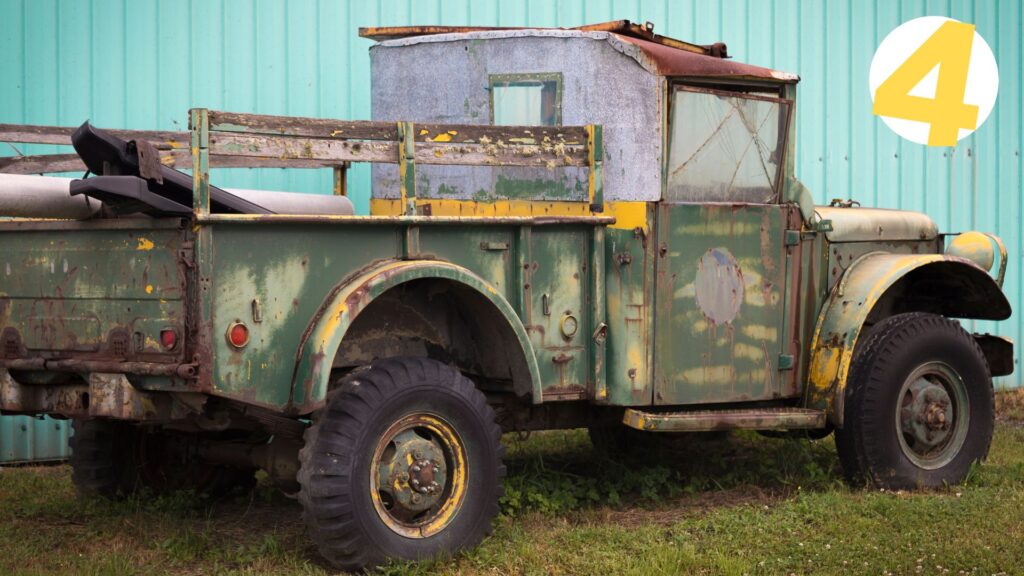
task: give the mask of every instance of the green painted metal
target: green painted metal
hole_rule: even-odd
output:
[[[869,251],[852,263],[832,290],[819,316],[811,344],[811,353],[805,400],[806,407],[827,410],[830,422],[839,427],[843,426],[845,386],[855,347],[871,311],[887,292],[903,278],[919,270],[926,269],[934,272],[930,288],[939,291],[938,278],[952,278],[954,289],[962,291],[964,297],[946,302],[944,311],[951,316],[961,318],[1006,319],[1010,313],[1010,305],[994,279],[986,272],[966,260],[943,254],[893,254],[873,253]]]
[[[160,329],[171,326],[184,335],[184,271],[179,267],[178,256],[185,235],[178,222],[173,220],[121,219],[90,226],[57,222],[0,222],[0,242],[4,246],[5,273],[0,302],[0,331],[10,327],[17,330],[25,347],[50,353],[74,353],[82,357],[116,358],[130,351],[140,361],[173,361],[181,359],[181,346],[171,353],[162,349],[158,341]],[[110,350],[113,331],[122,333],[125,353]]]
[[[466,286],[488,300],[514,331],[521,350],[508,350],[507,354],[521,354],[528,368],[529,382],[527,388],[537,403],[542,399],[542,382],[550,381],[550,369],[541,372],[526,329],[505,297],[492,285],[472,271],[453,263],[437,261],[403,261],[391,260],[370,268],[363,273],[333,288],[322,306],[311,329],[300,345],[298,365],[294,372],[291,400],[297,411],[306,412],[321,405],[326,395],[332,361],[347,330],[365,307],[375,298],[392,288],[409,281],[427,278],[445,279]],[[255,385],[273,381],[271,374],[257,372],[247,387],[239,391],[243,394],[274,394],[266,402],[284,404],[279,400],[282,386],[275,390],[267,389],[272,387]],[[221,358],[217,361],[220,379],[232,380],[231,366],[236,363]],[[293,365],[289,360],[275,363],[290,372]],[[252,365],[253,353],[248,351],[244,356],[247,365]]]
[[[646,235],[654,230],[609,228],[605,232],[605,278],[606,311],[609,336],[606,355],[608,386],[607,397],[596,396],[595,401],[615,405],[640,405],[649,403],[653,395],[653,373],[651,369],[654,339],[654,322],[652,312],[654,300],[654,267],[658,244]],[[646,222],[654,222],[654,204],[645,206]]]
[[[57,461],[67,459],[69,455],[68,440],[72,432],[69,421],[23,416],[9,416],[0,418],[0,464]]]
[[[401,151],[399,157],[399,173],[401,196],[403,208],[406,215],[414,215],[416,211],[416,180],[415,157],[415,128],[413,122],[398,122],[398,140]]]
[[[785,232],[793,209],[782,205],[662,204],[658,208],[658,244],[655,334],[655,404],[673,405],[771,399],[796,395],[798,390],[778,365],[787,308],[784,301],[787,291]]]

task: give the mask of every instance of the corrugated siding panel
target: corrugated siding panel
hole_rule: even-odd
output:
[[[75,124],[88,117],[105,126],[161,129],[182,128],[190,105],[252,112],[363,119],[370,118],[368,41],[356,36],[358,26],[440,23],[445,24],[569,26],[618,18],[655,22],[657,32],[703,43],[726,41],[735,59],[801,73],[797,170],[819,202],[849,196],[868,205],[925,210],[948,232],[975,228],[998,232],[1013,255],[1006,286],[1016,310],[1022,302],[1022,143],[1022,12],[1019,0],[802,1],[798,0],[475,0],[284,0],[142,1],[116,0],[0,0],[0,122]],[[929,149],[903,142],[871,114],[866,75],[875,45],[899,23],[920,15],[945,15],[976,24],[997,55],[1002,79],[994,114],[982,129],[953,149]],[[224,185],[314,192],[331,189],[328,171],[235,170],[215,176]],[[366,211],[369,170],[357,165],[350,180],[358,209]],[[1000,324],[998,332],[1021,341],[1022,316],[1016,311],[1011,321]],[[977,329],[994,330],[992,323],[978,323]]]
[[[0,417],[0,464],[63,460],[69,457],[68,440],[71,434],[71,421],[57,420],[46,418],[41,419],[25,416]]]

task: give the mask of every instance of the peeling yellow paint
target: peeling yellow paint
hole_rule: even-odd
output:
[[[451,217],[537,217],[560,216],[594,216],[586,202],[513,200],[498,200],[491,202],[482,202],[471,200],[424,198],[416,198],[417,207],[429,205],[432,216]],[[604,215],[616,218],[616,222],[610,225],[610,228],[632,230],[640,227],[645,233],[651,229],[647,219],[647,202],[610,202],[605,205]],[[370,206],[371,216],[397,216],[403,214],[403,206],[400,199],[371,199]]]
[[[154,288],[153,287],[151,284],[147,284],[145,288],[145,290],[147,294],[151,294],[152,293]]]
[[[632,230],[640,227],[644,232],[649,231],[649,226],[647,220],[647,202],[622,201],[620,202],[610,202],[606,204],[606,213],[615,217],[617,221],[610,228]]]
[[[148,251],[154,249],[155,245],[152,241],[144,237],[139,237],[137,247],[136,249],[140,251]]]
[[[453,136],[458,133],[455,131],[447,131],[449,132],[441,133],[429,139],[430,141],[435,142],[450,142]]]

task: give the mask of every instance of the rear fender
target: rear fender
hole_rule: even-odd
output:
[[[844,403],[847,378],[853,354],[860,337],[870,325],[893,314],[921,311],[957,318],[1000,320],[1010,317],[1011,307],[996,281],[985,271],[969,260],[944,254],[902,255],[877,253],[866,255],[851,265],[836,285],[820,313],[812,340],[811,356],[805,398],[807,407],[826,410],[830,422],[839,427],[843,426]]]
[[[328,296],[304,334],[300,347],[291,387],[292,410],[297,413],[309,413],[323,405],[327,393],[332,366],[342,340],[356,318],[376,298],[390,289],[406,282],[422,279],[445,279],[456,282],[475,291],[489,301],[515,334],[520,350],[508,350],[509,355],[520,351],[526,369],[523,378],[529,380],[526,387],[535,402],[539,402],[542,396],[539,369],[525,328],[509,302],[492,286],[468,269],[443,261],[416,260],[412,261],[392,261],[374,266],[336,286]]]

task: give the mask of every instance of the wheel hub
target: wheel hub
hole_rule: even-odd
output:
[[[916,465],[925,469],[937,469],[951,462],[960,451],[965,441],[969,425],[969,407],[966,385],[960,375],[945,362],[933,361],[920,366],[911,373],[903,384],[900,396],[901,402],[896,413],[896,422],[902,452]]]
[[[901,416],[904,432],[909,432],[916,441],[926,446],[937,446],[946,439],[953,425],[953,408],[951,399],[945,388],[925,378],[919,378],[911,384],[904,398],[904,405]]]
[[[437,531],[450,521],[453,513],[465,496],[464,450],[458,437],[447,423],[431,415],[422,414],[407,417],[394,424],[383,436],[374,455],[374,464],[371,482],[373,500],[381,519],[394,531],[410,537],[425,537]]]

